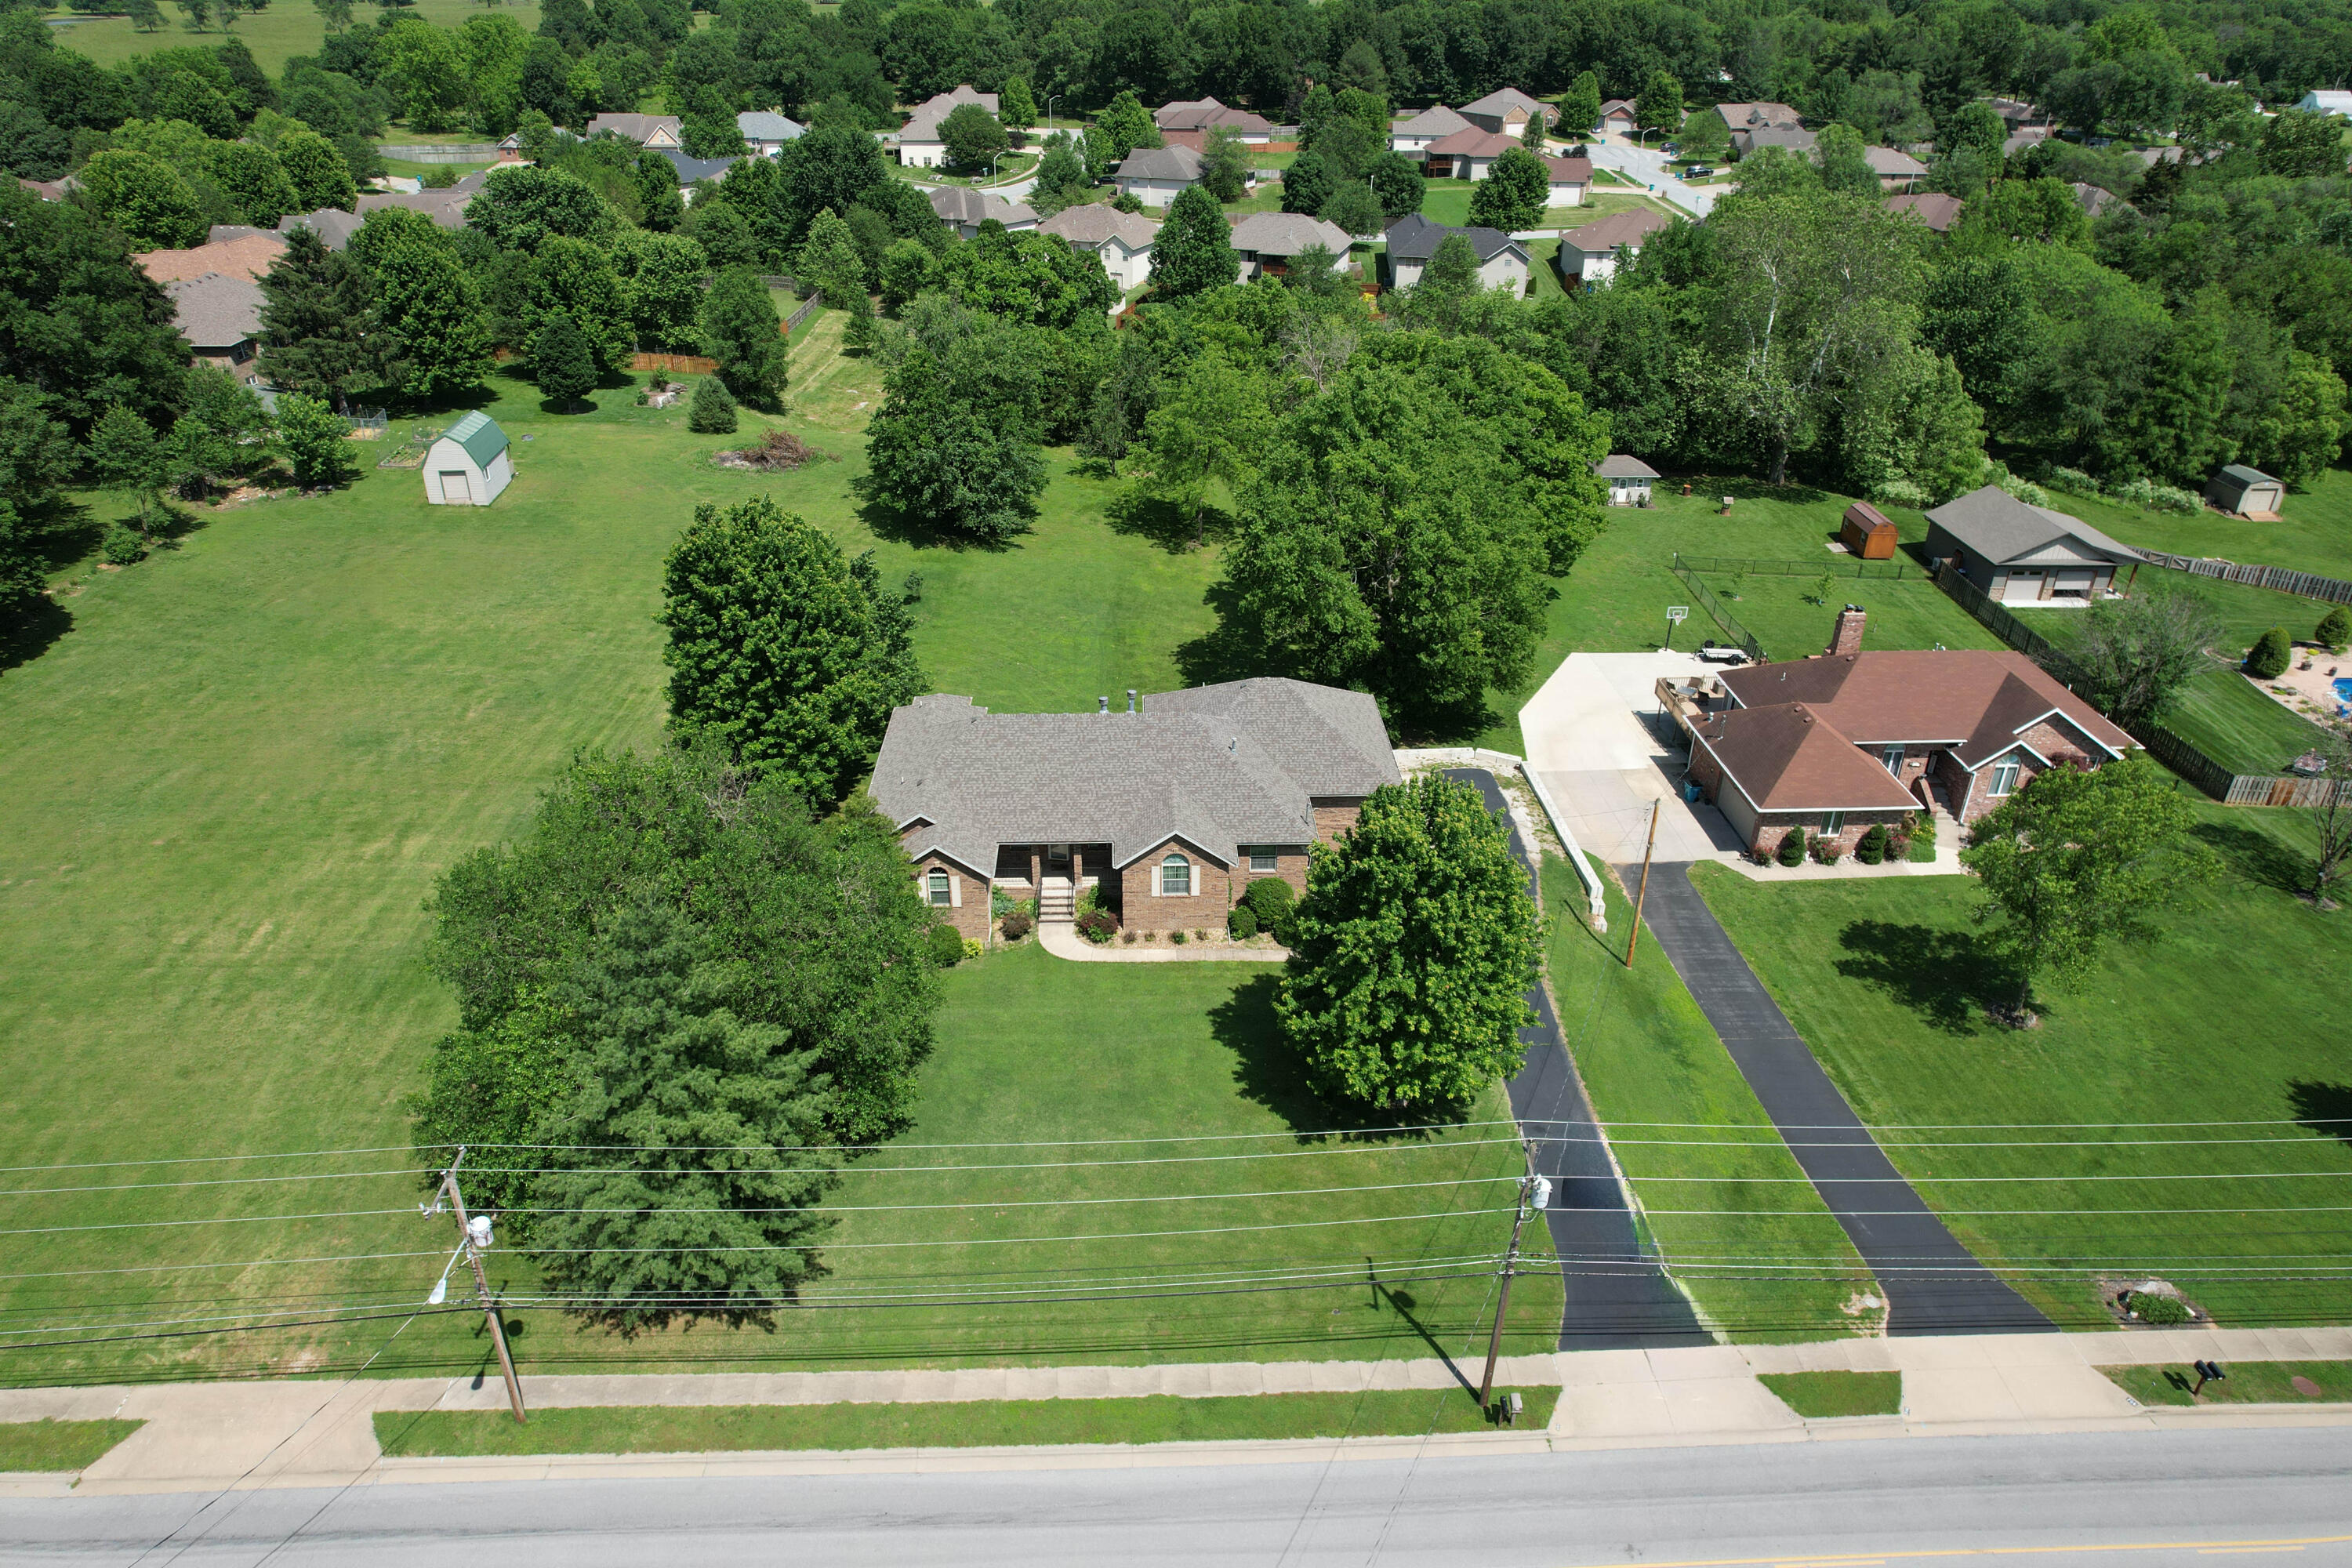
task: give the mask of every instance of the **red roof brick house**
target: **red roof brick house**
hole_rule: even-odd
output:
[[[1968,650],[1861,650],[1865,612],[1850,605],[1838,617],[1835,638],[1825,655],[1727,670],[1720,678],[1724,695],[1695,726],[1689,774],[1759,857],[1770,855],[1791,826],[1850,850],[1871,825],[1903,823],[1925,809],[1932,790],[1963,825],[1981,817],[2043,771],[2063,764],[2095,769],[2136,744],[2127,735],[2019,652]]]
[[[994,714],[961,696],[928,695],[893,711],[868,791],[912,860],[919,893],[969,939],[985,939],[994,889],[1037,902],[1040,919],[1069,921],[1075,898],[1089,887],[1129,931],[1219,928],[1251,879],[1278,876],[1303,892],[1310,843],[1334,841],[1355,824],[1365,796],[1401,776],[1384,724],[1371,697],[1287,679],[1255,679],[1150,695],[1124,712],[1045,714]]]

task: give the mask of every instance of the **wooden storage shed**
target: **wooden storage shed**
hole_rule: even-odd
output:
[[[2206,486],[2205,499],[2226,513],[2242,517],[2277,518],[2283,507],[2284,482],[2244,465],[2230,465],[2221,469]]]
[[[432,444],[425,464],[424,477],[426,498],[431,504],[488,506],[513,478],[509,437],[486,414],[477,411],[467,414]]]
[[[1895,556],[1898,540],[1895,524],[1866,501],[1857,501],[1849,506],[1843,514],[1840,536],[1849,553],[1865,560],[1890,560]]]

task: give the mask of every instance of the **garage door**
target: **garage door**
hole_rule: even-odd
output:
[[[2062,597],[2086,598],[2090,595],[2095,574],[2088,569],[2076,570],[2061,570],[2055,574],[2054,595]]]
[[[2040,599],[2042,584],[2042,574],[2038,572],[2013,572],[2009,576],[2002,597],[2007,602],[2035,602]]]

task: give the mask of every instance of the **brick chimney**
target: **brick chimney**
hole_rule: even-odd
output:
[[[1865,612],[1857,605],[1848,604],[1837,616],[1831,643],[1825,653],[1831,657],[1856,654],[1861,651],[1866,618]]]

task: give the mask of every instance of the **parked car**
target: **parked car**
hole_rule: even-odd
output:
[[[1694,165],[1685,170],[1683,178],[1687,179],[1700,179],[1713,176],[1717,172],[1712,165]]]

